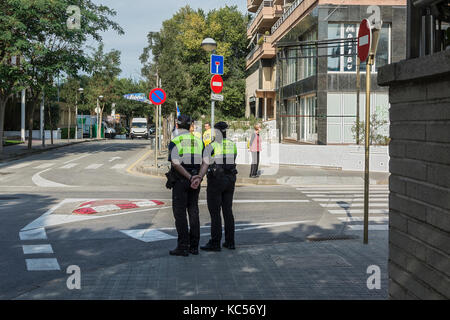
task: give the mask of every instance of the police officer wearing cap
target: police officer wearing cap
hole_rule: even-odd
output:
[[[194,178],[199,178],[198,175],[202,161],[202,155],[204,147],[203,141],[199,138],[191,134],[189,130],[193,119],[186,115],[180,115],[177,120],[178,135],[172,139],[169,145],[169,160],[171,163],[171,170],[168,174],[168,183],[172,189],[172,203],[176,229],[178,234],[178,239],[177,248],[168,252],[172,255],[181,256],[188,256],[190,253],[195,255],[198,254],[198,250],[200,235],[200,227],[198,201],[200,189],[199,183],[197,184],[193,183]],[[189,217],[189,229],[186,214],[186,210]]]
[[[226,131],[228,127],[227,122],[218,122],[215,126],[215,138],[213,142],[204,149],[203,162],[200,172],[200,177],[203,177],[207,171],[207,203],[211,218],[211,238],[206,245],[200,247],[200,249],[208,251],[221,251],[222,225],[220,212],[222,212],[224,220],[225,240],[223,247],[230,249],[235,249],[235,241],[234,237],[235,229],[234,219],[232,209],[233,198],[237,173],[235,161],[237,156],[237,149],[234,142],[226,138]]]

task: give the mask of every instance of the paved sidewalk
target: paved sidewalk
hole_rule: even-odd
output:
[[[322,168],[307,166],[296,166],[280,165],[279,167],[271,166],[260,166],[260,170],[261,174],[259,178],[249,178],[250,165],[237,165],[238,172],[237,183],[242,184],[269,185],[331,185],[364,185],[364,172],[360,172],[344,171],[336,169]],[[165,173],[170,169],[170,164],[167,160],[167,151],[161,153],[158,159],[158,169],[155,169],[154,152],[149,152],[148,156],[136,165],[134,169],[140,173],[165,178]],[[389,173],[373,172],[370,175],[370,184],[388,184]]]
[[[292,300],[311,299],[387,299],[388,285],[387,263],[388,259],[388,239],[387,232],[371,232],[368,245],[362,244],[362,233],[358,239],[314,242],[295,241],[286,243],[240,246],[238,241],[236,250],[224,249],[220,252],[200,252],[199,256],[177,257],[166,254],[150,260],[128,261],[121,264],[94,270],[81,270],[81,290],[68,290],[66,284],[68,275],[62,269],[60,278],[42,285],[15,298],[18,299],[169,299],[173,300],[190,299],[220,300],[225,299],[245,300],[250,299],[288,299]],[[366,269],[371,265],[377,265],[381,271],[381,289],[367,289],[368,274]]]
[[[3,153],[0,154],[0,162],[8,160],[16,159],[28,156],[33,154],[40,153],[45,151],[79,143],[100,140],[98,139],[79,139],[78,140],[72,139],[69,141],[66,139],[60,139],[58,140],[54,139],[54,143],[52,145],[50,139],[45,140],[45,147],[42,147],[42,140],[38,139],[32,139],[32,149],[28,151],[28,141],[25,141],[25,143],[3,147]]]

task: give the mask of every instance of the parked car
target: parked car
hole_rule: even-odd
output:
[[[106,123],[103,123],[104,128],[104,132],[105,138],[115,139],[113,138],[116,136],[116,132],[114,128],[113,127],[109,127]]]
[[[149,135],[151,135],[155,134],[155,127],[153,126],[151,127],[149,127]]]

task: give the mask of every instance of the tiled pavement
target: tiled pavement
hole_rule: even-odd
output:
[[[199,256],[179,257],[164,255],[148,261],[132,261],[109,267],[95,270],[81,270],[81,290],[68,290],[66,284],[67,276],[41,285],[36,289],[21,295],[17,299],[154,299],[162,300],[203,299],[211,300],[234,299],[238,300],[257,299],[291,300],[304,299],[386,299],[388,282],[387,272],[388,240],[386,231],[378,231],[370,233],[369,244],[364,245],[361,238],[362,232],[350,232],[360,237],[356,239],[313,242],[294,242],[263,245],[240,246],[234,252],[224,249],[220,252],[200,252]],[[367,269],[369,265],[378,265],[381,270],[381,289],[368,290],[366,283],[368,278]]]

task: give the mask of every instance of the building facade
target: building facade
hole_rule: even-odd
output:
[[[359,24],[363,18],[369,18],[368,7],[377,4],[381,10],[382,27],[375,64],[372,69],[372,81],[371,110],[380,123],[378,134],[389,136],[388,113],[389,105],[387,88],[377,86],[377,71],[381,66],[399,61],[405,58],[406,31],[406,0],[272,0],[247,0],[248,11],[254,14],[248,25],[247,35],[249,39],[250,52],[247,58],[246,117],[254,116],[263,120],[276,120],[282,141],[288,142],[312,144],[355,144],[357,118],[364,119],[365,101],[365,90],[361,90],[358,104],[357,93],[357,52],[356,47]],[[365,64],[361,64],[360,88],[365,88]]]

